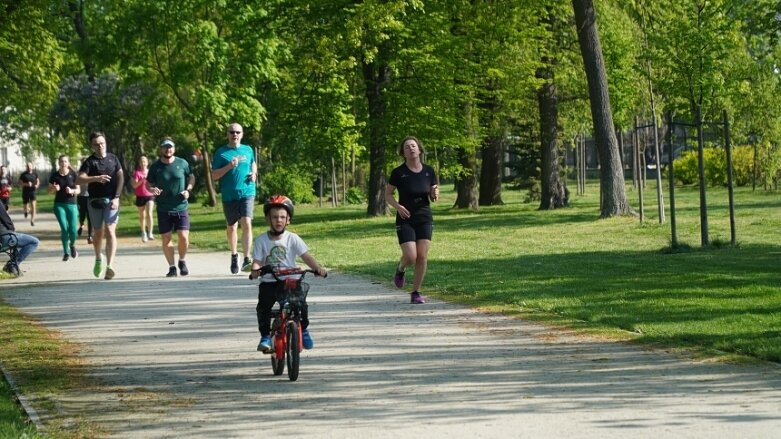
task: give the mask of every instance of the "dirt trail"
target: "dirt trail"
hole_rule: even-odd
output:
[[[83,354],[101,387],[59,400],[61,411],[83,411],[121,438],[195,437],[199,438],[300,436],[346,438],[426,437],[431,438],[588,437],[777,437],[781,427],[781,369],[775,365],[739,366],[684,361],[661,352],[649,352],[627,344],[585,340],[525,322],[476,312],[436,300],[421,306],[409,305],[407,295],[364,279],[334,273],[326,280],[313,279],[309,299],[315,349],[303,353],[299,381],[272,376],[269,358],[255,351],[258,338],[255,319],[256,287],[244,276],[228,274],[228,254],[193,252],[188,258],[191,276],[165,279],[167,268],[157,242],[142,244],[139,239],[124,239],[119,250],[114,281],[95,280],[91,274],[93,258],[86,244],[79,246],[83,257],[62,263],[59,243],[48,238],[24,266],[26,276],[2,283],[3,298],[86,348]],[[33,231],[55,238],[57,229],[52,215],[41,215]],[[21,225],[21,214],[13,217]]]

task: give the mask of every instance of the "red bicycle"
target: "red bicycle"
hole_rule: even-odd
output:
[[[264,267],[261,271],[270,273],[279,281],[283,282],[284,287],[277,292],[276,300],[280,305],[279,309],[273,309],[272,314],[271,339],[272,345],[271,362],[274,375],[282,375],[287,364],[288,377],[292,381],[297,380],[299,374],[300,354],[303,348],[301,321],[301,311],[306,299],[309,288],[309,284],[303,281],[307,273],[317,274],[313,269],[292,268]],[[277,276],[297,276],[301,277],[288,277],[281,279]]]

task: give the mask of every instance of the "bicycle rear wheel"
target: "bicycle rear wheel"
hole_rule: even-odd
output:
[[[300,354],[300,336],[298,323],[295,321],[290,321],[287,325],[287,329],[286,333],[287,337],[286,356],[288,371],[288,376],[291,381],[297,380],[299,372]]]

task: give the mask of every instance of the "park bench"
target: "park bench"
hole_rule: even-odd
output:
[[[9,266],[13,272],[12,274],[18,275],[19,273],[17,261],[18,253],[18,239],[16,234],[12,231],[4,231],[0,233],[0,253],[5,253],[9,259]]]

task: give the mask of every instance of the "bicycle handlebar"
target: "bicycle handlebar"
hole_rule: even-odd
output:
[[[277,276],[302,275],[302,279],[307,273],[311,273],[318,277],[317,271],[310,269],[303,269],[299,267],[278,267],[269,265],[265,265],[259,269],[259,278],[267,274],[271,274],[276,280],[280,280]],[[248,278],[253,281],[252,272]],[[328,274],[327,275],[327,272],[321,277],[326,278]]]

